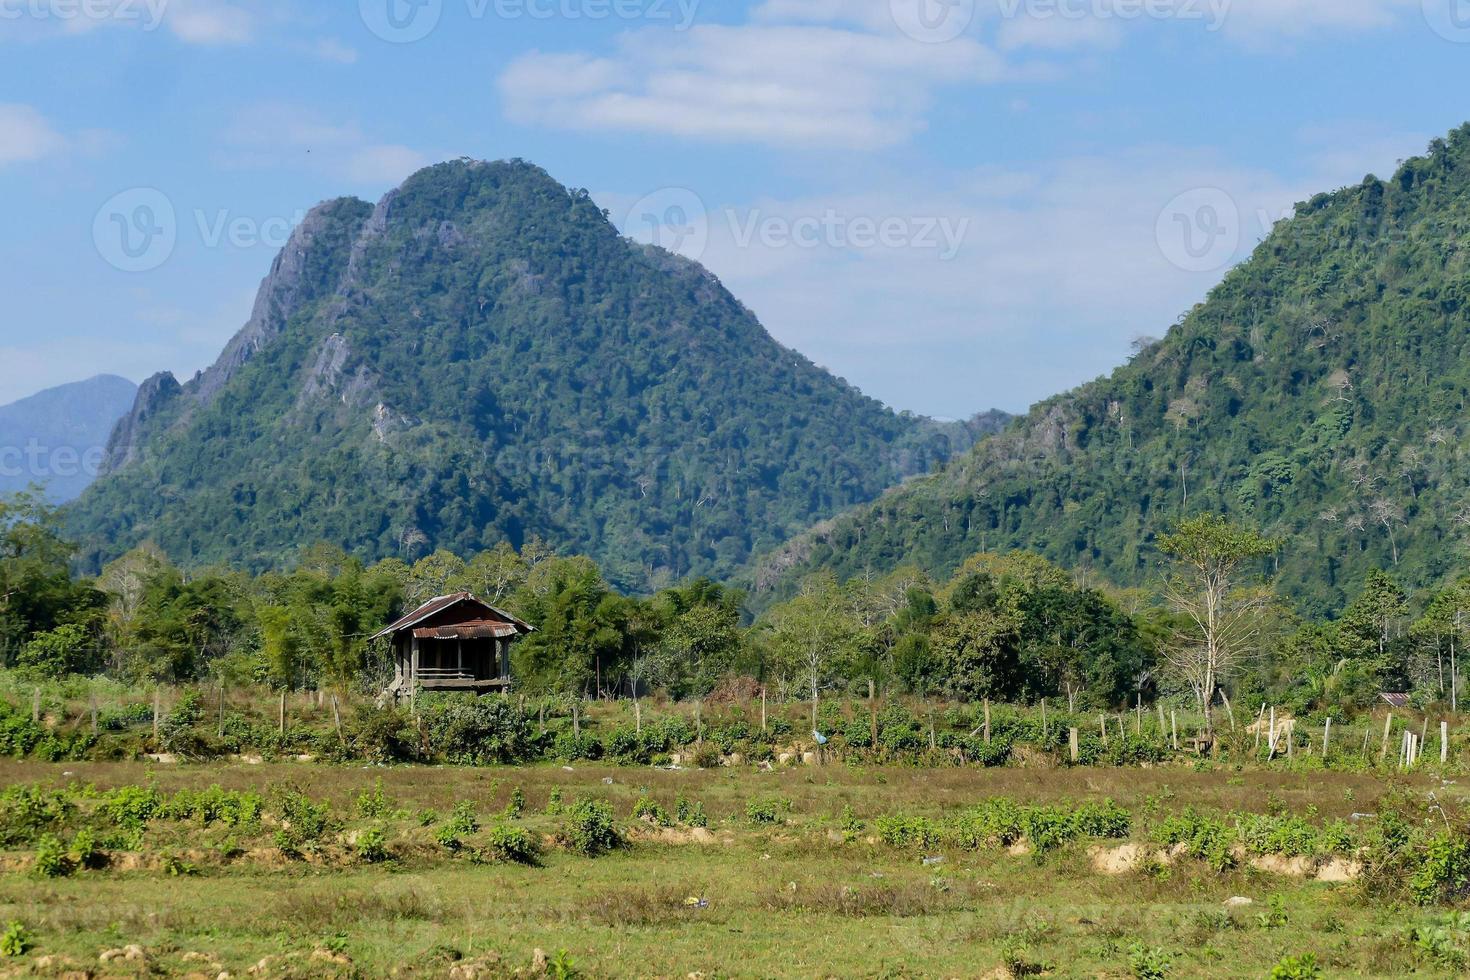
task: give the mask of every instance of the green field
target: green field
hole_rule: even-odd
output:
[[[1270,814],[1271,841],[1312,837],[1279,847],[1310,852],[1300,865],[1320,866],[1333,846],[1356,854],[1371,845],[1379,809],[1433,798],[1454,811],[1462,791],[1426,771],[1409,777],[1174,766],[1140,769],[821,767],[674,770],[589,764],[467,769],[440,767],[347,768],[306,763],[152,766],[146,764],[5,762],[4,830],[12,837],[0,882],[0,922],[21,922],[33,948],[1,964],[28,976],[84,969],[103,975],[494,976],[532,973],[537,949],[547,954],[546,972],[604,976],[1267,976],[1285,955],[1312,954],[1325,976],[1457,975],[1470,939],[1451,902],[1420,905],[1375,877],[1335,884],[1253,866],[1256,855],[1238,844],[1230,868],[1187,854],[1145,860],[1136,870],[1106,874],[1098,859],[1130,841],[1152,854],[1181,814],[1214,815],[1234,827],[1248,814]],[[1060,837],[1052,847],[982,833],[962,841],[965,813],[1017,813],[1031,835],[1086,806],[1127,819],[1122,835]],[[49,797],[73,807],[50,829],[65,849],[86,826],[99,853],[54,877],[38,876],[35,841],[20,845],[16,829]],[[592,858],[565,842],[569,817],[546,811],[556,797],[565,811],[580,797],[608,802],[624,845]],[[217,785],[211,799],[257,799],[263,811],[253,821],[166,812],[167,803]],[[496,859],[494,833],[507,826],[540,843],[535,865]],[[313,800],[324,820],[319,835],[282,827],[285,798]],[[466,800],[479,825],[446,845],[444,829]],[[703,810],[707,829],[677,821],[679,800]],[[1312,829],[1332,827],[1362,835],[1332,846]],[[643,798],[668,814],[634,819]],[[100,956],[134,945],[134,959]],[[525,801],[519,816],[505,816],[517,796]]]

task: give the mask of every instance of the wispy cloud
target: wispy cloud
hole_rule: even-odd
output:
[[[700,26],[677,36],[651,29],[620,35],[615,52],[605,57],[584,53],[530,53],[516,60],[500,75],[498,86],[507,114],[516,120],[575,129],[655,133],[713,141],[740,141],[779,146],[873,149],[904,142],[925,127],[925,112],[939,89],[953,84],[995,82],[1006,74],[1002,59],[988,47],[966,37],[941,45],[921,44],[890,29],[882,32],[821,25],[756,23],[739,26]]]
[[[28,105],[15,103],[0,103],[0,167],[10,164],[36,161],[61,151],[67,145],[67,141],[38,110]]]

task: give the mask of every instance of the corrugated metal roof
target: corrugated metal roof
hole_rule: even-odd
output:
[[[518,618],[479,599],[469,592],[462,592],[431,599],[374,635],[371,639],[376,639],[396,633],[406,629],[462,602],[472,602],[490,611],[507,623],[512,624],[521,633],[535,631],[533,627]],[[481,617],[476,617],[476,621],[483,621]]]
[[[1410,695],[1406,693],[1381,693],[1380,698],[1391,706],[1397,708],[1404,708],[1409,706]]]
[[[414,628],[413,636],[422,639],[480,639],[513,637],[520,634],[520,630],[512,624],[486,621],[476,621],[445,626]]]

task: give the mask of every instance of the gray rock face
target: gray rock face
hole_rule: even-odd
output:
[[[215,363],[190,384],[190,392],[199,403],[208,404],[239,370],[257,353],[280,335],[293,315],[315,296],[320,284],[314,280],[311,258],[314,249],[334,244],[329,239],[347,237],[347,241],[337,244],[350,244],[357,234],[357,222],[341,222],[341,212],[361,203],[351,199],[336,199],[313,208],[292,234],[286,245],[274,260],[269,274],[263,279],[249,321],[229,342]]]
[[[132,408],[118,421],[107,443],[99,475],[104,476],[117,471],[134,462],[140,456],[148,423],[179,395],[182,389],[172,373],[160,372],[150,377],[138,388]]]

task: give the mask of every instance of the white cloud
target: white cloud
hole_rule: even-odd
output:
[[[1005,73],[1000,57],[970,38],[939,45],[923,45],[892,31],[877,33],[821,26],[759,24],[738,27],[702,25],[676,37],[650,30],[621,35],[613,56],[533,52],[513,61],[497,81],[507,114],[516,120],[578,129],[655,133],[715,141],[744,141],[774,145],[872,149],[903,142],[924,127],[924,113],[937,89],[947,85],[995,81]]]
[[[253,14],[245,9],[217,0],[169,0],[163,22],[177,38],[185,43],[205,45],[236,45],[248,43],[254,39],[256,25]]]
[[[68,143],[34,107],[16,103],[0,103],[0,166],[15,163],[33,162],[61,151]]]
[[[358,59],[359,55],[357,50],[335,38],[324,38],[308,46],[308,51],[321,60],[346,65],[354,64]]]
[[[368,136],[356,123],[334,121],[307,107],[285,103],[261,103],[238,112],[221,134],[216,158],[223,167],[236,169],[297,168],[313,170],[361,186],[379,187],[385,184],[395,184],[430,162],[424,154],[405,146],[377,141]]]

